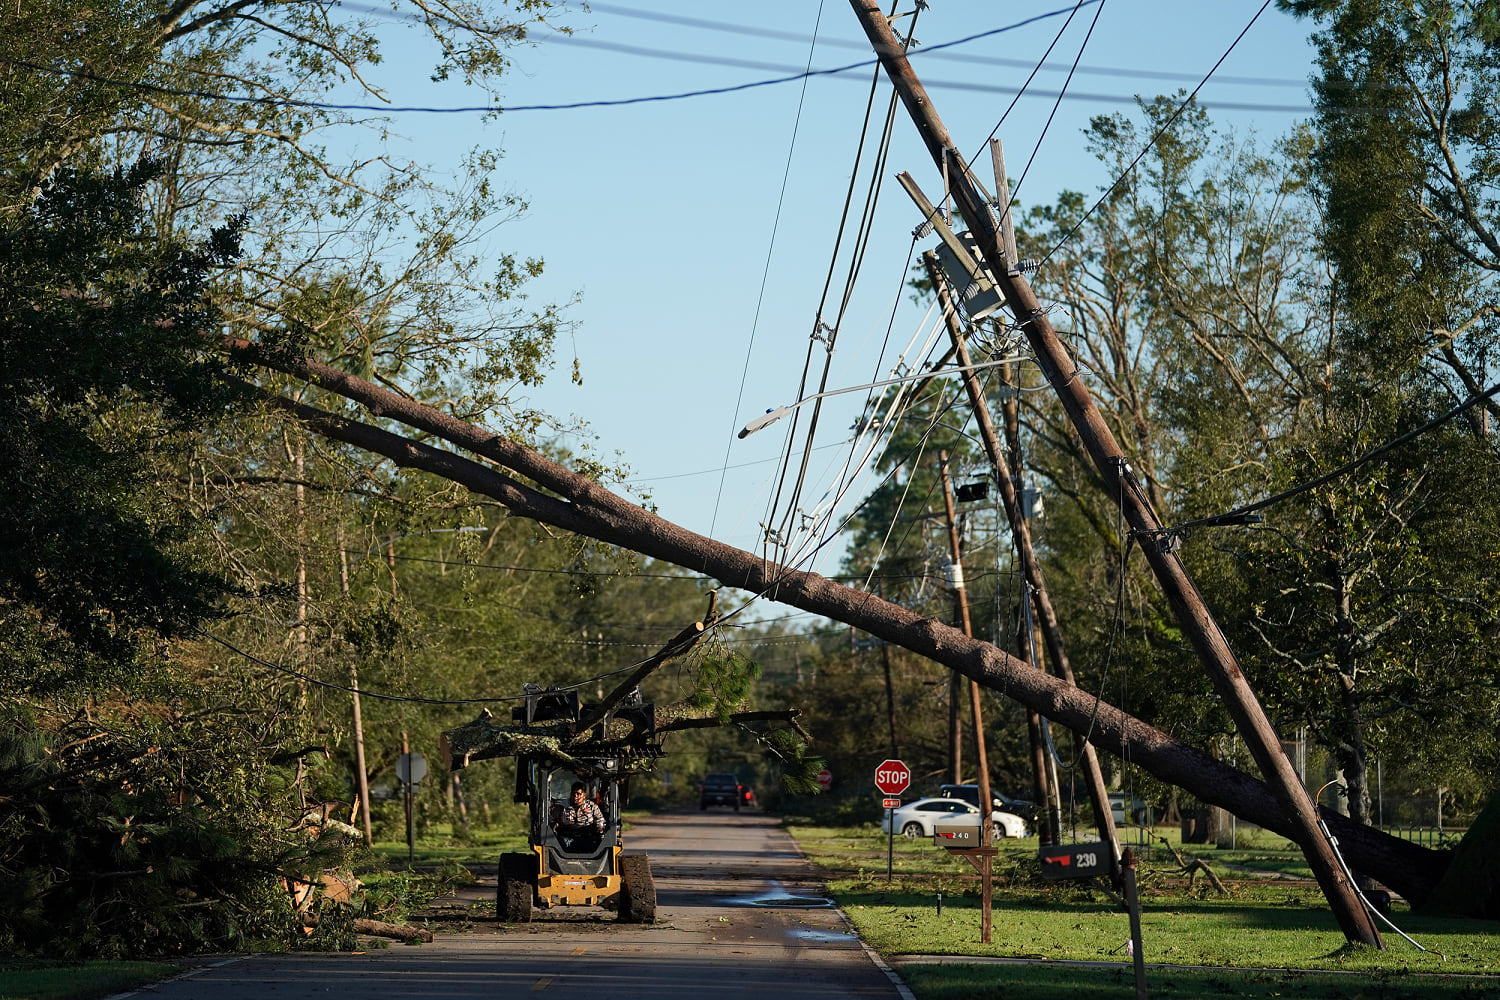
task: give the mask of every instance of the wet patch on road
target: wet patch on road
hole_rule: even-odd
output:
[[[745,897],[726,901],[733,905],[741,905],[770,908],[832,908],[834,904],[832,900],[826,897],[780,893],[771,893],[749,897]]]
[[[801,928],[788,930],[787,936],[806,942],[821,943],[847,942],[857,939],[848,931],[832,931]]]

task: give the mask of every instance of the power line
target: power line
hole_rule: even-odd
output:
[[[743,401],[757,332],[769,282],[769,275],[784,205],[807,92],[807,82],[804,78],[791,131],[781,185],[768,243],[762,278],[758,292],[733,414],[737,418]],[[715,528],[727,478],[729,450],[733,444],[732,439],[727,439],[725,447],[724,458],[710,522],[710,535]],[[822,22],[823,2],[819,1],[813,39],[809,45],[806,69],[810,69],[816,45],[817,31]]]
[[[522,701],[525,696],[459,699],[438,699],[413,696],[393,695],[321,680],[296,669],[269,661],[239,648],[226,640],[201,629],[197,629],[198,634],[245,659],[276,671],[296,677],[314,686],[341,691],[379,700],[439,705],[485,704]]]
[[[326,102],[286,97],[233,95],[204,90],[171,87],[108,77],[86,70],[49,66],[19,59],[0,58],[0,64],[155,94],[254,105],[336,111],[371,111],[392,114],[485,114],[507,112],[571,110],[656,103],[738,92],[823,76],[833,77],[878,65],[878,59],[869,59],[826,69],[808,69],[776,77],[725,86],[638,97],[588,100],[547,104],[431,106]],[[927,47],[923,52],[932,53],[1009,32],[1074,10],[1067,7],[1043,13],[1014,23]],[[991,85],[930,80],[926,86],[996,93],[1015,93],[1017,89]],[[1304,113],[1314,110],[1311,106],[1296,106],[1222,103],[1214,105],[1223,108]],[[1134,100],[1133,95],[1075,95],[1069,98],[1120,103]],[[1038,96],[1057,97],[1055,92],[1041,92]],[[1082,0],[1082,7],[1101,0]]]
[[[980,150],[967,162],[970,168],[978,158],[984,147],[994,137],[1016,106],[1046,62],[1045,61],[1062,38],[1073,18],[1079,8],[1075,7],[1040,58],[1030,69],[1028,76],[1000,116],[995,126],[987,137],[985,143],[981,144]],[[1015,199],[1006,191],[996,191],[995,196],[997,204],[1002,197],[1008,199],[1008,206],[1014,204]],[[1061,101],[1061,94],[1057,99]],[[1068,79],[1071,80],[1071,73]]]
[[[1081,65],[1075,68],[1062,64],[1043,62],[1039,64],[1023,59],[969,54],[919,46],[908,55],[914,59],[927,58],[989,66],[1084,74],[1134,79],[1153,79],[1186,82],[1197,81],[1198,74],[1167,71]],[[813,41],[810,37],[798,33],[692,17],[636,10],[612,4],[589,3],[589,10],[613,15],[739,35],[802,43]],[[1253,86],[1304,88],[1308,85],[1307,79],[1251,76],[1220,76],[1220,82]],[[817,38],[818,45],[856,50],[868,50],[868,42],[847,39]],[[562,38],[568,44],[589,44],[575,35]],[[552,36],[540,36],[549,40]]]
[[[731,470],[741,469],[778,462],[779,458],[768,458],[733,464],[725,464],[720,467],[705,469],[693,472],[669,474],[656,476],[634,476],[626,478],[624,482],[628,484],[646,483],[716,474]],[[816,447],[813,451],[819,451],[843,447],[843,443],[839,442]]]
[[[1074,74],[1070,71],[1048,117],[1045,122],[1033,148],[1032,152],[1016,183],[1014,193],[996,192],[996,201],[1008,195],[1006,212],[1011,211],[1017,201],[1022,186],[1036,158],[1066,94],[1067,88]],[[1092,36],[1104,9],[1104,1],[1100,0],[1089,28],[1074,60],[1074,67],[1076,67]]]
[[[796,394],[799,399],[804,397],[813,365],[815,345],[821,341],[826,349],[819,384],[819,393],[826,389],[839,325],[848,302],[847,291],[833,326],[826,324],[824,313],[835,276],[839,256],[849,221],[850,211],[869,134],[881,72],[876,67],[871,76],[866,106],[828,266],[817,307]],[[777,486],[769,499],[765,525],[767,532],[765,543],[769,543],[772,531],[784,542],[789,537],[791,521],[797,511],[823,403],[821,398],[816,398],[808,418],[809,429],[797,472],[779,529],[772,527],[791,469],[796,435],[804,414],[798,409],[787,430]],[[866,212],[859,222],[859,232],[863,232],[868,221]],[[872,171],[871,185],[878,184],[879,169]],[[887,114],[887,127],[894,108],[894,93]],[[882,142],[888,141],[890,130],[886,127]],[[916,14],[910,26],[914,29]]]
[[[1069,242],[1082,226],[1132,172],[1143,158],[1195,100],[1197,94],[1238,45],[1270,4],[1272,0],[1266,0],[1231,43],[1225,51],[1194,88],[1179,104],[1171,116],[1157,130],[1128,166],[1090,207],[1072,228],[1042,259],[1043,264],[1050,260],[1061,248]]]
[[[1228,522],[1263,509],[1311,490],[1350,473],[1392,450],[1451,421],[1468,408],[1500,393],[1500,382],[1486,390],[1475,393],[1442,415],[1412,430],[1382,444],[1363,455],[1306,483],[1296,486],[1267,498],[1235,509],[1226,513],[1189,521],[1162,529],[1161,532],[1175,532],[1189,528]]]
[[[850,513],[845,516],[837,529],[827,534],[820,540],[796,553],[790,553],[787,560],[781,564],[781,572],[749,599],[721,619],[727,621],[742,614],[749,608],[775,590],[788,575],[799,571],[798,567],[811,562],[874,498],[874,489]],[[880,486],[892,480],[909,459],[922,453],[926,446],[927,438],[943,415],[958,403],[956,398],[942,406],[934,416],[915,447],[895,463],[882,479]],[[870,579],[876,578],[872,567]],[[882,575],[881,579],[898,578]],[[892,531],[896,522],[892,520]],[[929,491],[934,487],[929,483]],[[827,517],[832,517],[832,510]]]
[[[875,61],[863,61],[826,69],[815,69],[738,84],[637,97],[553,103],[438,106],[325,102],[287,97],[231,95],[210,91],[170,87],[109,77],[87,71],[33,63],[26,60],[0,57],[0,63],[38,72],[135,90],[143,93],[273,107],[305,108],[310,110],[379,112],[386,114],[482,114],[581,110],[670,102],[735,93],[818,77],[845,78],[845,74],[874,65]],[[954,90],[977,93],[1059,99],[1100,104],[1133,105],[1138,97],[1134,94],[1039,90],[969,81],[926,79],[923,86],[929,90]],[[1198,103],[1209,110],[1296,114],[1306,114],[1320,110],[1330,113],[1371,114],[1367,108],[1319,108],[1306,104],[1205,100]],[[947,44],[960,44],[980,35]],[[1014,25],[987,34],[1010,30]]]

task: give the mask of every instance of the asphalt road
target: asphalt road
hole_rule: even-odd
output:
[[[361,954],[309,954],[233,957],[208,963],[178,978],[128,995],[166,1000],[300,1000],[341,994],[366,1000],[459,1000],[516,996],[586,998],[590,1000],[700,1000],[719,997],[773,996],[780,1000],[911,997],[850,932],[841,914],[823,900],[813,871],[774,820],[756,813],[690,812],[656,815],[627,829],[626,850],[648,852],[659,894],[656,925],[619,925],[608,912],[594,908],[539,913],[530,925],[503,925],[489,915],[468,914],[467,901],[494,898],[494,875],[447,903],[436,942],[418,946],[393,945]]]

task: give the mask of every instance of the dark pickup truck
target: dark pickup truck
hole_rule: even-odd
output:
[[[705,775],[700,786],[700,810],[705,810],[711,805],[732,806],[736,812],[740,810],[742,798],[741,784],[736,776],[730,773],[712,773]]]
[[[994,791],[992,787],[993,809],[1018,815],[1029,822],[1036,823],[1037,809],[1035,804],[1028,800],[1013,798]],[[939,793],[944,797],[957,798],[976,806],[979,804],[979,788],[977,784],[943,784]]]

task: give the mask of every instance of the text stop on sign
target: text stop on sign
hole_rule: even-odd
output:
[[[875,784],[877,789],[886,795],[897,795],[906,789],[910,781],[911,773],[908,767],[901,760],[885,760],[875,771]]]

